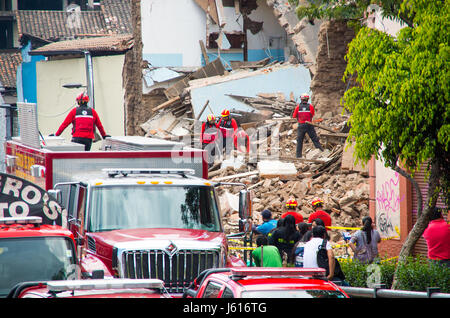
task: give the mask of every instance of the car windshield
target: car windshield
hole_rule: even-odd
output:
[[[10,238],[0,239],[0,296],[4,298],[17,283],[29,281],[39,281],[77,279],[77,273],[75,253],[73,246],[69,240],[63,237],[29,237],[25,238]]]
[[[298,289],[294,290],[290,289],[291,290],[270,290],[250,291],[246,291],[242,292],[241,297],[244,298],[305,298],[347,298],[342,292],[335,290],[304,290]]]
[[[95,232],[122,229],[151,228],[171,228],[198,229],[212,231],[221,231],[221,226],[218,209],[214,194],[213,188],[208,186],[157,186],[135,185],[125,186],[121,185],[120,187],[111,186],[100,187],[92,189],[92,198],[88,216],[88,231]]]

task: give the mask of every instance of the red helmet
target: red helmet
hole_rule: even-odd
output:
[[[208,122],[212,122],[215,121],[215,116],[211,114],[207,115],[207,120]]]
[[[311,203],[313,207],[317,206],[318,205],[323,205],[323,203],[324,203],[322,199],[318,198],[315,198]]]
[[[79,104],[80,100],[82,102],[88,103],[89,101],[89,96],[84,94],[85,93],[81,93],[81,94],[77,96],[76,100]]]
[[[294,199],[289,199],[286,203],[286,207],[291,208],[296,208],[298,205],[297,201]]]
[[[230,111],[227,109],[226,109],[222,111],[221,115],[222,117],[226,117],[230,116]]]

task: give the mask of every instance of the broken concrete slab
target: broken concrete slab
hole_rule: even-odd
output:
[[[259,174],[261,178],[274,178],[278,177],[285,180],[294,179],[297,177],[297,170],[294,163],[288,162],[288,163],[277,160],[262,160],[257,163],[257,167]]]

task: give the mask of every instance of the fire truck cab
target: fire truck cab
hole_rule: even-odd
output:
[[[6,297],[16,284],[26,281],[57,280],[78,279],[80,276],[77,266],[77,262],[74,238],[72,233],[69,230],[57,225],[50,225],[42,224],[42,218],[38,217],[6,217],[0,219],[0,297]]]
[[[229,254],[227,240],[222,226],[220,209],[215,187],[219,184],[207,180],[208,169],[203,150],[180,146],[169,142],[136,136],[108,137],[105,150],[87,152],[34,148],[15,141],[7,141],[8,173],[22,177],[41,185],[67,209],[67,227],[74,234],[81,271],[85,273],[92,273],[96,270],[103,270],[106,277],[141,279],[161,279],[170,293],[181,294],[198,274],[208,268],[246,265],[241,259]],[[251,215],[250,195],[243,184],[229,184],[242,187],[240,198],[240,214],[243,221]]]

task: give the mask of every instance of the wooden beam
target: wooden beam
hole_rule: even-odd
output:
[[[177,97],[172,98],[165,102],[159,105],[152,110],[155,112],[168,107],[174,104],[180,100],[180,96],[175,96]]]

